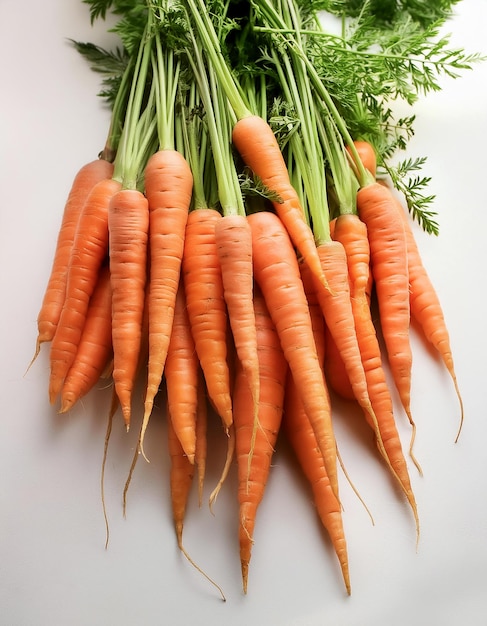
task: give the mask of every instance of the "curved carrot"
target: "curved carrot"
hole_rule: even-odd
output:
[[[420,326],[426,338],[438,352],[444,364],[452,379],[460,406],[460,424],[456,438],[457,442],[463,423],[464,415],[463,402],[457,380],[455,370],[449,334],[441,304],[438,295],[423,263],[420,254],[411,226],[410,221],[402,207],[398,201],[397,208],[403,220],[406,237],[408,273],[409,277],[409,298],[411,314]]]
[[[96,184],[102,180],[111,178],[114,165],[103,159],[97,159],[86,164],[79,170],[74,179],[65,205],[61,224],[58,235],[51,271],[37,320],[38,333],[33,361],[39,353],[41,344],[52,340],[55,333],[65,298],[68,269],[71,252],[76,233],[79,217],[89,193]]]
[[[112,354],[112,345],[111,334],[112,330],[111,317],[112,301],[108,265],[101,269],[96,287],[90,300],[85,323],[79,344],[75,359],[68,372],[61,389],[61,404],[60,413],[64,413],[71,409],[79,399],[85,395],[98,381]]]
[[[414,424],[411,414],[410,401],[412,355],[409,338],[410,315],[409,292],[406,239],[403,222],[396,209],[396,200],[389,189],[376,182],[361,188],[357,195],[357,206],[359,215],[367,227],[371,258],[371,267],[375,283],[381,326],[392,375],[404,409],[411,423]]]
[[[252,232],[254,269],[256,281],[260,286],[268,308],[277,330],[285,356],[301,394],[321,451],[323,455],[334,491],[338,494],[338,487],[336,463],[336,445],[330,413],[327,409],[327,391],[324,384],[322,368],[318,357],[312,329],[308,305],[295,252],[286,229],[278,216],[269,212],[258,212],[248,216]]]
[[[191,332],[182,284],[181,283],[176,296],[174,319],[167,354],[165,373],[168,406],[173,428],[190,463],[194,464],[195,460],[196,438],[196,424],[198,405],[199,362],[195,350],[194,342]]]
[[[145,191],[149,208],[149,221],[150,276],[148,302],[149,332],[148,375],[141,440],[142,449],[144,434],[152,411],[154,399],[158,391],[164,370],[173,322],[176,296],[178,290],[186,226],[191,199],[193,182],[192,173],[186,160],[181,153],[176,150],[162,149],[153,154],[148,161],[145,168]]]
[[[261,293],[256,289],[253,302],[257,332],[260,384],[260,399],[258,409],[258,425],[255,424],[253,413],[253,398],[243,366],[238,360],[234,391],[234,422],[236,442],[235,450],[238,470],[239,532],[240,555],[243,589],[246,594],[256,516],[258,507],[263,498],[282,415],[287,366],[276,329]]]
[[[252,394],[255,417],[258,409],[260,380],[257,347],[257,332],[253,301],[252,234],[246,216],[233,214],[227,214],[215,224],[215,238],[220,265],[224,292],[224,297],[236,352],[239,359],[247,376]]]
[[[52,340],[50,351],[50,365],[49,394],[50,402],[53,403],[57,397],[65,377],[74,360],[84,326],[90,299],[96,285],[100,268],[108,252],[108,208],[111,198],[120,188],[120,183],[112,179],[104,179],[97,183],[92,189],[86,201],[79,219],[77,233],[73,244],[66,285],[66,297],[55,334]]]
[[[306,222],[302,206],[295,188],[291,184],[288,171],[282,153],[275,136],[270,126],[262,117],[255,115],[249,115],[238,120],[233,128],[232,139],[236,148],[243,160],[260,179],[267,189],[278,197],[271,202],[286,228],[292,241],[309,266],[311,270],[324,285],[326,283],[316,251],[314,236],[312,230]]]
[[[122,189],[115,194],[110,202],[108,220],[110,239],[110,270],[112,294],[112,337],[114,357],[113,378],[116,392],[119,399],[123,417],[127,430],[130,424],[132,393],[137,370],[142,337],[142,326],[145,298],[147,255],[147,247],[149,220],[148,201],[142,193],[133,189]]]
[[[188,313],[196,350],[204,374],[210,400],[221,418],[225,429],[229,428],[233,420],[230,387],[230,376],[227,358],[227,327],[228,323],[226,307],[223,294],[223,287],[215,240],[215,225],[222,218],[220,213],[213,209],[197,209],[189,213],[187,224],[182,264],[183,277]]]

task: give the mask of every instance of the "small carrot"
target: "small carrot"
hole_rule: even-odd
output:
[[[239,538],[243,591],[247,592],[249,568],[257,510],[264,494],[282,415],[287,366],[276,329],[268,311],[262,294],[256,289],[253,301],[256,322],[260,379],[260,400],[258,410],[258,422],[256,426],[253,414],[253,397],[243,365],[238,360],[234,392],[234,420],[236,443],[236,456],[238,471],[239,531]]]
[[[104,179],[110,179],[113,173],[113,165],[104,159],[97,159],[86,164],[79,170],[74,179],[65,205],[61,224],[58,235],[51,271],[37,320],[38,334],[33,362],[39,353],[41,344],[52,340],[54,336],[66,295],[66,285],[69,262],[78,224],[79,217],[89,193],[96,184]]]
[[[195,460],[196,438],[196,422],[198,409],[199,363],[195,350],[194,341],[191,333],[182,283],[181,282],[176,297],[174,319],[167,354],[165,373],[168,406],[172,422],[172,426],[190,463],[194,464]]]
[[[189,318],[197,354],[204,374],[210,400],[221,418],[225,429],[229,428],[233,420],[230,387],[230,376],[227,358],[227,341],[228,321],[223,292],[223,287],[215,240],[215,225],[221,218],[221,214],[213,209],[198,209],[190,212],[187,224],[182,264],[185,294]]]
[[[84,328],[81,337],[75,359],[68,372],[61,390],[61,404],[60,413],[64,413],[71,409],[79,399],[97,384],[112,354],[112,347],[111,334],[112,330],[111,315],[112,301],[108,265],[101,269],[96,287],[90,300]]]
[[[78,223],[78,227],[72,250],[66,285],[66,295],[56,332],[52,340],[50,351],[50,365],[49,394],[50,402],[54,403],[59,393],[65,377],[74,360],[84,326],[90,299],[97,283],[99,272],[108,252],[108,208],[111,198],[120,188],[120,183],[112,179],[103,179],[93,187],[86,201]]]
[[[328,474],[335,493],[338,494],[338,487],[336,463],[336,445],[330,413],[326,409],[327,391],[324,384],[322,368],[318,357],[311,324],[310,314],[296,255],[287,231],[278,216],[270,212],[258,212],[248,216],[252,231],[253,253],[255,279],[264,295],[266,303],[279,335],[283,351],[301,394],[321,451],[325,460]]]
[[[360,219],[366,223],[370,246],[371,266],[376,290],[381,326],[392,375],[403,406],[411,424],[414,424],[411,413],[410,403],[412,354],[409,337],[410,316],[409,287],[406,240],[403,222],[396,209],[396,200],[390,190],[377,182],[362,187],[357,194],[357,206]]]
[[[149,283],[148,306],[149,334],[148,374],[140,445],[142,450],[144,435],[152,410],[154,401],[163,375],[174,316],[176,296],[178,289],[184,245],[184,240],[192,189],[192,175],[188,163],[181,153],[176,150],[160,149],[150,157],[145,168],[145,193],[148,201],[149,219],[150,278]]]
[[[109,206],[108,218],[110,255],[110,274],[112,294],[112,336],[114,359],[113,378],[116,392],[119,398],[123,417],[127,429],[129,428],[131,412],[131,398],[137,369],[142,337],[142,327],[145,299],[147,256],[147,247],[149,220],[148,201],[142,193],[133,189],[121,189],[113,196]]]

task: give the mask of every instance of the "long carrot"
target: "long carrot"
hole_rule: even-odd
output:
[[[464,418],[463,402],[455,371],[451,345],[449,334],[441,304],[435,288],[422,261],[418,246],[411,227],[410,221],[399,202],[397,202],[398,213],[402,216],[406,237],[408,273],[409,277],[409,298],[411,314],[420,326],[426,338],[438,352],[453,381],[460,405],[460,424],[455,440],[457,441],[460,434]]]
[[[180,275],[185,233],[192,190],[192,175],[188,163],[181,153],[176,150],[163,149],[151,156],[145,168],[145,191],[148,202],[149,216],[150,279],[148,300],[149,332],[148,376],[140,444],[142,450],[145,430],[151,414],[154,398],[157,393],[163,374],[170,339]]]
[[[108,220],[110,237],[110,274],[112,293],[112,337],[114,357],[113,379],[116,391],[119,398],[123,417],[127,430],[130,425],[132,392],[136,376],[142,336],[142,324],[145,300],[149,215],[147,199],[142,193],[134,189],[121,189],[113,197],[110,203]]]
[[[73,181],[72,186],[65,204],[61,225],[59,231],[50,274],[40,311],[37,320],[38,334],[33,362],[39,353],[41,344],[52,340],[54,336],[66,295],[66,284],[71,251],[75,238],[79,217],[89,193],[96,184],[102,180],[111,178],[113,171],[113,165],[104,159],[97,159],[84,165],[77,173]]]
[[[191,333],[182,283],[181,283],[176,296],[174,319],[167,354],[165,373],[167,396],[167,400],[173,428],[190,463],[194,464],[195,460],[196,440],[196,424],[199,398],[198,393],[200,366],[195,350],[194,341]]]
[[[330,413],[326,409],[327,391],[324,384],[322,368],[316,351],[308,305],[295,252],[286,229],[278,216],[269,212],[258,212],[248,216],[252,232],[254,266],[255,278],[264,295],[266,303],[279,335],[283,350],[301,394],[323,456],[334,492],[338,494],[338,486],[336,464],[336,445]]]
[[[409,337],[410,318],[409,287],[406,240],[403,222],[396,209],[396,201],[390,190],[376,181],[361,188],[357,195],[357,206],[359,215],[367,227],[371,256],[371,267],[374,279],[379,309],[380,322],[392,375],[403,406],[411,424],[414,424],[411,413],[410,403],[412,354]]]
[[[50,402],[54,404],[65,377],[74,360],[83,329],[90,299],[96,285],[100,268],[108,252],[108,207],[112,197],[120,188],[120,183],[112,179],[103,179],[93,187],[85,203],[79,222],[71,253],[71,259],[67,279],[65,300],[56,331],[51,343],[50,354],[50,365],[49,394]]]
[[[227,331],[228,323],[226,307],[223,294],[223,287],[215,240],[215,225],[221,218],[221,214],[213,209],[198,209],[190,212],[187,224],[182,264],[185,291],[188,313],[196,350],[204,375],[210,399],[222,421],[225,428],[229,428],[233,420],[230,387],[230,376],[227,359]]]
[[[111,338],[112,326],[111,318],[112,304],[109,269],[107,265],[100,270],[97,284],[90,300],[85,323],[74,362],[71,366],[64,381],[61,391],[61,404],[60,413],[64,413],[71,409],[79,399],[97,384],[112,354],[112,342]]]
[[[253,301],[256,322],[260,379],[260,400],[258,410],[258,422],[256,426],[253,414],[253,398],[243,366],[239,360],[237,367],[234,391],[234,421],[236,441],[236,456],[238,471],[239,531],[239,538],[243,591],[247,592],[249,568],[257,510],[263,498],[282,415],[286,374],[288,367],[280,344],[280,340],[261,293],[256,290]]]

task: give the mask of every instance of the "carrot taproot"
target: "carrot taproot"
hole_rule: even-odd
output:
[[[246,115],[237,121],[233,128],[232,135],[232,140],[240,156],[247,165],[269,190],[276,196],[272,201],[274,208],[285,226],[295,246],[306,261],[312,271],[322,283],[326,285],[326,279],[324,275],[317,255],[313,232],[306,221],[303,209],[298,195],[290,180],[289,173],[282,152],[272,129],[265,119],[256,115]]]
[[[206,472],[207,452],[208,448],[207,443],[208,410],[206,389],[204,377],[200,366],[198,372],[197,397],[196,428],[195,457],[195,463],[197,467],[198,483],[198,502],[201,507],[203,498],[203,491]]]
[[[182,283],[181,281],[176,296],[174,315],[164,374],[166,382],[167,400],[173,428],[190,463],[194,465],[195,459],[196,437],[196,423],[198,408],[199,361],[195,351],[194,341],[191,333]]]
[[[109,206],[108,217],[110,256],[110,275],[112,294],[112,338],[114,358],[113,377],[115,389],[119,398],[124,422],[128,430],[130,425],[132,392],[136,376],[142,337],[142,325],[146,295],[147,263],[147,248],[149,219],[148,202],[144,195],[136,189],[122,188],[112,198]]]
[[[88,196],[79,219],[76,236],[72,247],[66,285],[66,295],[56,331],[50,346],[50,364],[49,395],[50,403],[54,403],[60,391],[65,377],[74,360],[84,326],[90,299],[97,283],[99,271],[108,253],[108,207],[112,197],[120,188],[120,183],[113,179],[103,179],[94,186]]]
[[[215,224],[215,239],[220,266],[224,291],[224,297],[236,352],[247,376],[253,399],[254,415],[257,415],[259,400],[259,388],[260,382],[257,349],[257,336],[255,315],[253,301],[252,235],[246,216],[235,214],[227,214]]]
[[[182,447],[179,439],[173,427],[171,418],[167,420],[167,431],[168,447],[170,459],[170,487],[172,512],[174,525],[178,547],[182,553],[193,567],[207,579],[219,592],[223,600],[227,600],[221,587],[203,571],[201,567],[195,563],[184,546],[183,541],[183,531],[187,505],[194,475],[195,466],[189,459]],[[170,413],[168,408],[169,418]]]
[[[150,273],[148,302],[149,330],[149,343],[147,385],[144,406],[143,426],[141,432],[141,447],[143,451],[143,440],[158,389],[163,375],[174,316],[176,296],[178,290],[187,218],[191,200],[193,180],[189,164],[179,151],[171,149],[161,149],[151,155],[145,167],[145,194],[148,201],[149,213],[149,231]]]
[[[289,371],[286,383],[286,389],[284,401],[284,412],[282,420],[282,429],[296,456],[298,462],[311,487],[316,508],[319,517],[328,534],[338,559],[347,593],[351,593],[350,573],[346,539],[342,516],[341,506],[333,490],[309,419],[307,415],[300,394]]]
[[[111,309],[112,305],[109,270],[107,265],[100,270],[97,284],[90,300],[85,323],[75,358],[67,374],[61,389],[61,404],[60,413],[64,413],[70,410],[76,403],[81,398],[97,384],[112,354],[112,347],[111,334],[112,330],[111,317]]]
[[[215,240],[215,225],[223,217],[216,209],[198,209],[190,212],[188,217],[182,263],[182,268],[187,308],[196,351],[204,374],[209,397],[225,428],[229,428],[232,422],[232,407],[230,387],[230,377],[227,354],[228,317],[223,292],[223,287]]]
[[[374,148],[371,143],[365,140],[354,140],[353,143],[358,156],[363,165],[368,172],[375,178],[377,171],[377,156]],[[345,147],[350,154],[351,151],[349,146]]]
[[[335,493],[338,494],[338,486],[336,460],[336,445],[330,411],[326,408],[327,391],[324,384],[322,368],[317,353],[306,295],[301,277],[297,258],[288,233],[279,217],[273,213],[263,211],[249,215],[248,219],[252,232],[254,271],[255,279],[263,294],[268,308],[277,330],[283,351],[301,394],[327,467],[327,471]]]
[[[66,283],[71,252],[75,237],[79,218],[85,202],[92,188],[100,181],[111,178],[113,171],[113,164],[103,159],[96,159],[84,165],[76,174],[66,201],[57,240],[50,274],[37,320],[38,334],[33,362],[39,353],[41,344],[52,340],[60,317],[66,294]]]
[[[253,414],[253,397],[243,365],[239,359],[236,364],[236,374],[234,392],[234,407],[233,411],[236,443],[235,451],[238,471],[239,533],[240,556],[243,590],[247,594],[249,569],[257,511],[264,495],[282,415],[286,374],[288,368],[276,329],[260,291],[256,290],[254,294],[253,303],[257,333],[260,385],[260,398],[256,425]]]
[[[350,379],[342,358],[331,333],[325,324],[325,347],[324,370],[326,379],[330,389],[344,400],[353,401],[356,399],[353,389],[350,383]]]
[[[410,323],[409,282],[407,259],[406,237],[403,222],[396,209],[396,200],[389,189],[377,182],[373,182],[361,188],[357,194],[357,207],[360,218],[366,224],[370,247],[371,265],[377,297],[381,327],[392,376],[402,404],[410,422],[413,426],[410,402],[412,361],[412,354],[409,335]]]
[[[410,221],[398,200],[397,209],[403,220],[406,237],[408,273],[409,277],[409,299],[411,315],[419,325],[427,340],[436,349],[452,379],[459,402],[460,408],[460,422],[455,441],[459,438],[464,418],[463,400],[460,391],[456,375],[449,332],[446,323],[444,314],[438,294],[423,263]]]

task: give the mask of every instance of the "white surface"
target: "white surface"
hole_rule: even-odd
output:
[[[352,579],[352,597],[345,597],[336,560],[318,525],[308,491],[282,445],[277,453],[265,498],[258,515],[248,595],[242,596],[236,532],[235,476],[230,476],[211,517],[206,506],[198,511],[193,494],[184,537],[190,554],[223,586],[228,601],[222,604],[213,588],[188,565],[175,546],[168,499],[167,460],[163,420],[155,417],[147,433],[152,464],[139,463],[129,495],[127,520],[122,517],[121,493],[132,455],[136,429],[127,437],[118,421],[110,444],[106,483],[111,538],[107,552],[99,491],[100,467],[110,390],[90,395],[83,405],[65,417],[57,416],[47,402],[47,350],[24,377],[36,338],[35,320],[48,275],[62,209],[74,172],[102,149],[109,117],[96,96],[100,81],[66,42],[66,37],[109,44],[103,25],[91,30],[87,9],[79,0],[48,0],[41,2],[0,1],[1,98],[0,103],[0,186],[3,193],[0,211],[1,348],[0,493],[0,622],[6,626],[79,626],[183,624],[285,626],[480,625],[487,620],[487,501],[486,336],[485,239],[487,211],[485,204],[485,142],[487,138],[487,64],[480,65],[417,105],[416,135],[408,153],[429,156],[427,167],[441,222],[441,235],[436,239],[418,233],[422,255],[441,297],[451,334],[459,381],[464,395],[466,421],[460,443],[452,445],[459,419],[456,399],[447,375],[418,338],[414,337],[413,410],[418,426],[416,453],[425,469],[423,478],[410,466],[423,531],[418,553],[415,549],[414,526],[407,506],[396,495],[382,465],[372,456],[367,429],[346,424],[343,412],[337,415],[337,437],[347,468],[375,517],[375,527],[344,479],[341,486]],[[486,53],[487,1],[463,0],[448,28],[458,46]],[[221,464],[223,449],[215,428],[206,492],[213,486]],[[405,420],[398,411],[399,426],[405,446],[410,435]]]

